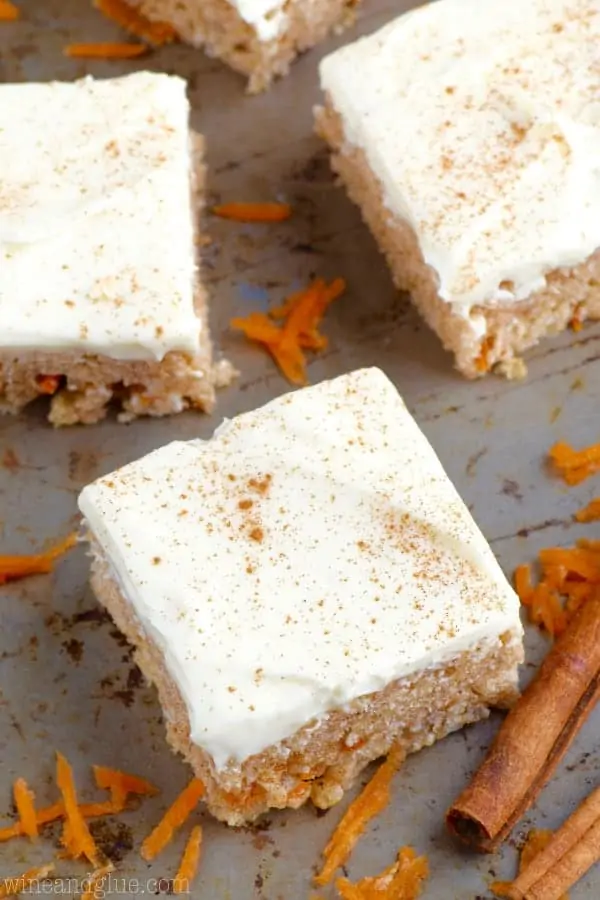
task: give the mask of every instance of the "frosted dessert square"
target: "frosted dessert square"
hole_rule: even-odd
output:
[[[600,168],[600,133],[598,48],[600,41],[600,8],[595,0],[502,0],[439,0],[398,18],[378,32],[330,55],[320,64],[325,106],[317,111],[317,129],[332,148],[332,163],[384,252],[398,288],[409,291],[417,308],[455,357],[458,369],[470,378],[495,370],[513,378],[526,372],[520,354],[546,336],[600,315]]]
[[[201,196],[203,184],[202,142],[190,136],[185,82],[179,78],[145,72],[100,82],[90,78],[72,83],[0,84],[0,394],[0,411],[15,413],[42,394],[50,396],[50,420],[56,425],[97,422],[114,403],[125,418],[178,412],[188,407],[210,410],[214,403],[213,371],[205,295],[196,266],[194,195]]]
[[[395,745],[409,754],[515,700],[523,644],[518,601],[478,528],[392,384],[378,369],[358,371],[284,396],[223,424],[209,441],[174,442],[84,488],[79,501],[91,542],[93,591],[134,646],[139,667],[157,687],[171,745],[185,757],[205,786],[208,809],[233,826],[253,819],[269,808],[299,807],[310,799],[322,809],[337,803],[364,767]]]
[[[249,78],[249,90],[253,93],[266,89],[275,77],[287,74],[291,64],[298,55],[319,43],[332,31],[341,29],[353,21],[354,10],[360,0],[132,0],[132,5],[151,20],[171,24],[182,39],[193,45],[204,48],[208,55],[218,57],[231,67]]]

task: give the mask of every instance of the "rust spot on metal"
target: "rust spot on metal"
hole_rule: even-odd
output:
[[[12,448],[7,448],[3,454],[1,464],[3,468],[4,468],[13,474],[17,472],[20,468],[21,464],[15,452]]]
[[[269,835],[263,833],[254,836],[252,841],[252,845],[256,850],[261,851],[268,845],[273,845],[274,843],[273,839],[268,836]]]
[[[98,606],[83,611],[72,616],[72,623],[73,625],[81,623],[91,623],[99,625],[111,621],[108,612],[103,608]]]
[[[65,650],[73,662],[77,664],[80,662],[83,656],[84,648],[84,644],[75,638],[71,638],[68,640],[64,641],[62,645]]]
[[[554,424],[560,416],[562,412],[562,406],[555,406],[551,411],[549,419],[550,424]]]
[[[121,648],[126,648],[132,652],[133,650],[130,645],[125,636],[116,628],[112,628],[109,632],[110,635]]]
[[[99,458],[97,454],[92,452],[86,452],[70,451],[68,459],[68,471],[69,479],[77,483],[87,483],[93,480],[98,470],[99,462]]]
[[[493,545],[500,542],[517,538],[526,538],[533,533],[539,532],[554,527],[568,528],[572,523],[571,518],[565,520],[553,518],[537,524],[524,527],[515,532],[493,538],[488,542]]]
[[[120,862],[134,848],[134,841],[131,829],[122,822],[109,819],[100,819],[90,822],[90,830],[98,847],[107,858],[114,862]]]
[[[254,835],[258,835],[271,829],[272,824],[272,820],[263,817],[259,820],[245,825],[236,827],[235,830],[242,833]]]
[[[131,669],[128,674],[127,681],[127,688],[131,690],[135,690],[144,687],[144,678],[142,673],[137,666]]]
[[[475,474],[477,464],[488,452],[488,448],[482,448],[482,449],[471,455],[468,460],[466,467],[466,473],[468,477],[473,477]]]
[[[518,483],[514,480],[505,478],[502,485],[501,492],[503,495],[508,496],[516,500],[521,501],[523,500],[523,494],[522,494]]]

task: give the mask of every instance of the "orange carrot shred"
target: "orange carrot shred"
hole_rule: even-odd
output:
[[[111,815],[124,810],[126,797],[115,791],[112,796],[110,801],[95,803],[87,803],[79,805],[79,810],[84,818],[96,818]],[[65,817],[65,806],[61,800],[49,806],[39,809],[36,813],[35,817],[38,830],[44,826]],[[17,837],[26,836],[22,821],[18,821],[12,825],[0,829],[0,844]],[[131,790],[126,793],[142,793]]]
[[[34,801],[34,793],[28,788],[27,784],[23,778],[19,778],[15,782],[13,790],[15,803],[19,817],[22,830],[24,834],[33,839],[37,837],[38,833],[38,825]]]
[[[270,321],[266,314],[258,312],[254,312],[244,318],[238,317],[231,320],[231,327],[237,330],[243,331],[247,338],[256,342],[265,344],[267,346],[280,342],[281,336],[281,329]]]
[[[212,210],[213,214],[221,218],[248,223],[264,223],[279,222],[289,219],[292,213],[291,205],[285,203],[263,202],[251,203],[233,202],[215,206]]]
[[[203,834],[202,827],[199,825],[193,827],[187,842],[185,848],[174,882],[174,894],[191,894],[190,890],[191,884],[197,873],[200,857]]]
[[[600,498],[595,498],[585,507],[578,511],[575,515],[575,517],[578,522],[585,523],[600,520]]]
[[[64,46],[64,55],[71,58],[108,59],[130,59],[139,57],[148,52],[148,48],[146,44],[138,43],[96,42],[92,43],[75,43]]]
[[[345,281],[338,277],[329,286],[321,279],[316,279],[307,288],[288,297],[282,306],[274,308],[268,315],[257,311],[244,318],[236,318],[231,321],[231,327],[243,331],[247,338],[263,345],[271,355],[286,378],[293,384],[302,385],[306,383],[306,360],[303,350],[308,349],[316,351],[321,350],[327,345],[327,339],[318,332],[318,325],[328,305],[345,291]],[[282,327],[278,327],[271,319],[285,319]]]
[[[176,830],[181,827],[195,808],[204,792],[204,786],[199,779],[194,778],[180,794],[166,812],[158,824],[142,843],[141,854],[146,861],[151,861],[170,843]]]
[[[81,900],[94,900],[101,895],[98,890],[104,880],[114,869],[113,865],[110,863],[95,870],[87,880],[86,888],[81,896]]]
[[[520,600],[523,605],[528,605],[531,599],[533,588],[531,578],[531,566],[524,564],[517,567],[514,574],[515,588]]]
[[[405,755],[398,749],[394,747],[358,797],[351,803],[331,837],[323,853],[325,860],[323,867],[314,880],[318,886],[325,886],[330,882],[337,868],[343,865],[350,855],[355,845],[371,819],[378,815],[387,805],[390,799],[390,788],[393,777],[402,763]]]
[[[31,575],[48,573],[52,571],[57,560],[76,544],[78,538],[74,532],[62,541],[47,551],[39,554],[29,555],[14,555],[0,556],[0,585],[7,582],[23,578]]]
[[[564,442],[558,442],[549,450],[549,456],[556,470],[569,485],[576,485],[600,470],[600,444],[592,445],[579,451],[574,450],[571,446]]]
[[[0,21],[17,21],[20,17],[20,10],[9,0],[0,0]]]
[[[60,384],[60,375],[41,375],[36,378],[36,383],[41,394],[53,395],[57,390]]]
[[[33,868],[27,871],[18,877],[3,879],[0,883],[0,898],[8,898],[24,892],[31,887],[33,883],[42,881],[50,875],[54,870],[54,864],[50,863],[45,865]]]
[[[152,21],[144,16],[124,0],[95,0],[95,6],[106,16],[133,35],[156,46],[170,43],[177,39],[177,33],[174,27],[167,22],[157,21]]]
[[[423,883],[429,874],[429,867],[426,857],[417,857],[415,851],[410,847],[403,847],[399,852],[396,861],[379,875],[374,877],[366,877],[355,883],[351,883],[347,878],[337,878],[336,887],[342,900],[416,900],[421,894]]]
[[[57,767],[56,780],[63,800],[66,818],[63,836],[63,843],[70,855],[76,858],[83,856],[93,865],[97,868],[101,868],[101,855],[96,845],[81,811],[77,803],[77,797],[73,774],[71,767],[63,755],[57,752]]]
[[[97,787],[111,791],[111,802],[115,812],[121,812],[125,807],[128,794],[151,796],[158,794],[159,790],[146,779],[111,768],[100,766],[93,766],[94,776]]]

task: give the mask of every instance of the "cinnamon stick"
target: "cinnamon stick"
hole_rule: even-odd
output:
[[[504,721],[486,758],[470,784],[447,813],[447,825],[451,833],[478,851],[492,852],[508,835],[549,779],[580,728],[600,697],[600,593],[584,604],[544,660],[536,676]]]
[[[559,900],[568,889],[577,882],[590,867],[600,860],[600,787],[595,790],[565,822],[552,837],[546,848],[539,853],[523,870],[508,888],[505,896],[512,900]]]

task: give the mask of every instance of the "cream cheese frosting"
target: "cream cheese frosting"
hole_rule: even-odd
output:
[[[161,359],[169,351],[198,352],[200,323],[194,311],[195,251],[190,192],[191,162],[186,83],[177,77],[142,72],[121,78],[96,81],[90,78],[73,83],[0,84],[0,347],[22,352],[35,349],[88,351],[120,359]]]
[[[275,39],[282,32],[287,20],[284,0],[227,0],[237,10],[241,18],[255,30],[260,40],[265,42]]]
[[[486,542],[391,382],[378,370],[369,368],[282,397],[222,425],[209,441],[174,442],[84,488],[78,503],[90,530],[147,637],[157,646],[188,707],[192,740],[211,754],[218,769],[239,763],[329,712],[402,676],[442,663],[479,642],[495,647],[506,632],[520,640],[519,603]]]
[[[387,207],[414,227],[425,261],[437,272],[440,296],[464,312],[477,303],[518,301],[544,286],[548,271],[581,263],[600,246],[600,65],[600,1],[590,0],[440,0],[402,16],[378,32],[332,54],[321,63],[321,83],[342,118],[347,141],[364,152],[383,189]]]

